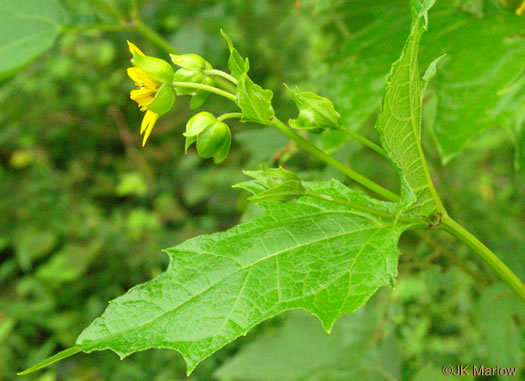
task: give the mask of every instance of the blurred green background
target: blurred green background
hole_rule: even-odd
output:
[[[15,373],[71,345],[83,328],[104,311],[107,301],[164,271],[168,258],[161,250],[200,234],[224,230],[258,213],[242,192],[230,186],[245,179],[240,169],[254,169],[259,163],[284,164],[308,181],[344,177],[298,151],[274,130],[232,121],[233,145],[228,159],[219,166],[198,157],[193,148],[185,157],[183,127],[191,115],[188,98],[179,97],[174,110],[160,119],[144,149],[138,132],[142,114],[128,96],[133,84],[124,71],[130,65],[126,39],[133,41],[148,54],[167,58],[167,54],[131,28],[117,31],[98,30],[91,26],[115,23],[102,5],[108,4],[126,15],[132,10],[130,1],[62,0],[68,22],[52,48],[0,83],[0,366],[0,379],[16,379]],[[266,322],[199,365],[189,380],[440,380],[442,365],[477,364],[523,367],[525,346],[524,307],[468,249],[441,232],[419,232],[402,236],[399,282],[395,290],[381,290],[365,308],[337,323],[333,335],[326,336],[315,319],[297,310]],[[227,68],[227,49],[218,29],[226,30],[243,56],[249,56],[253,81],[274,90],[274,107],[283,120],[295,116],[297,110],[283,88],[282,82],[330,96],[350,127],[377,141],[373,127],[388,66],[398,57],[409,28],[408,18],[396,30],[375,24],[390,12],[410,13],[405,1],[372,2],[332,0],[137,1],[142,20],[183,53],[199,53],[219,69]],[[443,167],[430,128],[436,118],[431,95],[425,105],[424,144],[437,187],[451,213],[499,255],[520,278],[525,280],[525,174],[516,165],[523,127],[512,113],[507,119],[488,120],[484,134],[477,134],[464,151]],[[121,361],[111,351],[77,355],[25,379],[46,380],[186,380],[184,362],[179,354],[166,350],[148,350]],[[397,174],[383,159],[353,143],[339,147],[340,137],[310,135],[311,140],[333,152],[336,157],[390,189],[398,188]],[[523,20],[513,14],[517,1],[457,1],[443,1],[440,8],[430,15],[430,24],[445,9],[479,23],[494,13]],[[213,96],[202,109],[218,114],[234,108],[224,100]],[[371,45],[382,42],[387,47],[355,49],[363,45],[376,27]],[[368,83],[375,99],[355,92]],[[466,106],[491,101],[464,96]],[[460,69],[451,80],[461,82]],[[519,111],[525,114],[522,96]]]

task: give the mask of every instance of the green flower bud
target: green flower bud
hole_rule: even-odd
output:
[[[301,181],[294,173],[283,168],[264,168],[257,171],[244,171],[245,174],[255,179],[255,180],[238,184],[234,186],[245,189],[256,194],[248,199],[253,202],[272,201],[290,201],[304,195],[305,190],[302,185]]]
[[[175,72],[173,79],[174,82],[184,82],[201,83],[205,76],[202,72],[198,71],[184,69],[180,69]],[[196,90],[191,88],[180,88],[176,88],[177,95],[192,95],[196,93]]]
[[[261,184],[268,188],[278,185],[286,181],[294,180],[299,182],[299,178],[292,172],[281,167],[279,168],[262,168],[261,170],[253,171],[243,171],[243,173],[261,182]]]
[[[210,158],[216,155],[220,159],[224,160],[223,156],[226,144],[228,147],[228,151],[231,143],[231,133],[229,127],[223,122],[216,122],[215,124],[205,130],[197,136],[197,151],[202,158]]]
[[[189,119],[186,125],[186,131],[182,134],[187,137],[195,137],[202,133],[205,130],[214,125],[217,121],[216,117],[212,114],[208,112],[200,112]]]
[[[215,164],[218,164],[224,161],[227,157],[228,156],[231,144],[231,133],[229,129],[228,130],[229,138],[225,139],[224,140],[223,144],[218,150],[214,156],[213,154],[213,159]]]
[[[324,129],[320,127],[318,122],[317,122],[315,114],[311,110],[307,109],[303,109],[299,114],[297,119],[289,119],[289,123],[292,128],[306,130],[315,133],[320,133],[324,131]]]
[[[190,103],[190,108],[193,110],[203,105],[209,97],[211,94],[210,92],[202,90],[198,90],[193,96]],[[215,86],[215,81],[213,77],[208,76],[204,76],[204,77],[201,83],[205,85],[211,86]]]
[[[157,81],[165,83],[173,80],[174,75],[174,71],[172,66],[167,62],[161,59],[155,57],[145,56],[135,53],[133,55],[132,63],[137,67],[143,70],[152,78]]]
[[[169,83],[164,83],[157,92],[152,102],[147,105],[147,109],[152,111],[157,114],[162,115],[170,111],[174,104],[176,99],[176,95],[175,92]]]
[[[316,128],[325,129],[337,129],[340,125],[340,115],[335,110],[333,103],[328,99],[311,92],[302,92],[297,89],[293,91],[285,85],[287,89],[293,98],[300,112],[298,119],[290,121],[291,126],[298,129],[315,130]]]
[[[171,59],[173,63],[179,66],[184,69],[200,71],[212,69],[212,65],[201,57],[195,54],[177,55],[170,54]]]

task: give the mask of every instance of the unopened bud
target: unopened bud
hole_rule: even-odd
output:
[[[212,65],[200,56],[196,54],[174,55],[170,54],[171,59],[173,63],[179,66],[184,69],[198,71],[208,70],[212,69]]]

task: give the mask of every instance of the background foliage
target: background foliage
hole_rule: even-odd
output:
[[[271,129],[232,123],[234,142],[230,157],[219,167],[198,158],[192,150],[184,157],[183,123],[191,116],[186,99],[179,99],[175,109],[159,121],[145,149],[141,149],[138,131],[141,113],[127,97],[132,84],[124,74],[129,60],[125,39],[135,41],[151,55],[166,54],[132,31],[93,30],[90,26],[111,24],[112,20],[94,1],[62,0],[55,15],[63,26],[39,47],[55,44],[14,75],[11,67],[1,85],[0,96],[0,296],[0,378],[13,379],[16,372],[72,344],[81,330],[103,311],[108,301],[165,270],[168,260],[160,251],[199,234],[222,231],[259,213],[233,185],[246,179],[239,169],[252,169],[259,163],[279,159],[306,180],[346,179],[302,153]],[[467,249],[444,234],[430,236],[423,232],[402,235],[398,284],[394,290],[382,289],[365,308],[337,323],[331,336],[325,335],[317,321],[302,311],[290,312],[260,326],[199,365],[190,380],[337,380],[360,379],[387,380],[438,379],[443,364],[480,364],[521,367],[524,363],[524,308]],[[523,19],[513,14],[517,1],[464,1],[441,1],[430,13],[430,29],[423,41],[422,67],[442,52],[449,53],[433,81],[425,105],[423,140],[442,198],[449,211],[493,249],[521,279],[525,279],[524,207],[525,179],[522,161],[525,106],[524,69]],[[410,26],[408,6],[404,1],[371,2],[334,0],[318,1],[170,1],[139,1],[144,22],[169,40],[180,52],[201,54],[215,66],[225,68],[228,52],[218,30],[226,30],[244,56],[250,57],[252,79],[276,92],[273,104],[279,114],[292,118],[296,108],[280,83],[284,82],[331,97],[347,126],[377,140],[373,127],[390,64],[398,57]],[[152,350],[135,354],[122,363],[110,351],[78,355],[37,374],[36,379],[184,380],[185,366],[177,352]],[[310,136],[341,159],[388,188],[397,189],[397,174],[376,156],[353,143],[340,147],[341,137],[334,134]],[[209,111],[223,111],[225,102],[213,96],[208,103]],[[131,4],[124,0],[106,2],[127,13]],[[468,137],[458,143],[456,131],[468,123]],[[486,44],[487,36],[496,40]]]

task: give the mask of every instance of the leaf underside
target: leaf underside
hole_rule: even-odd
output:
[[[109,349],[124,357],[134,352],[154,347],[175,349],[184,355],[190,373],[198,363],[260,322],[286,310],[301,308],[308,310],[320,319],[326,331],[330,331],[337,318],[353,311],[364,304],[378,288],[393,283],[397,272],[398,251],[397,244],[400,235],[409,226],[360,212],[354,212],[343,206],[322,200],[304,197],[295,202],[263,204],[265,215],[225,232],[196,237],[166,251],[170,257],[170,265],[166,272],[154,279],[131,289],[124,295],[111,302],[104,314],[93,322],[78,338],[77,345],[84,352]],[[391,212],[396,205],[373,200],[334,181],[321,183],[305,184],[308,190]]]
[[[399,171],[402,178],[403,187],[402,191],[406,205],[405,212],[421,216],[428,216],[438,208],[432,192],[433,186],[427,172],[425,160],[421,145],[421,112],[423,95],[428,78],[421,78],[418,66],[418,57],[419,43],[422,35],[426,28],[427,11],[433,5],[433,1],[424,1],[416,11],[411,32],[400,58],[393,65],[390,73],[387,78],[387,87],[383,102],[382,110],[376,122],[376,128],[379,133],[382,145],[390,158]],[[435,71],[435,61],[429,68],[428,73]]]

